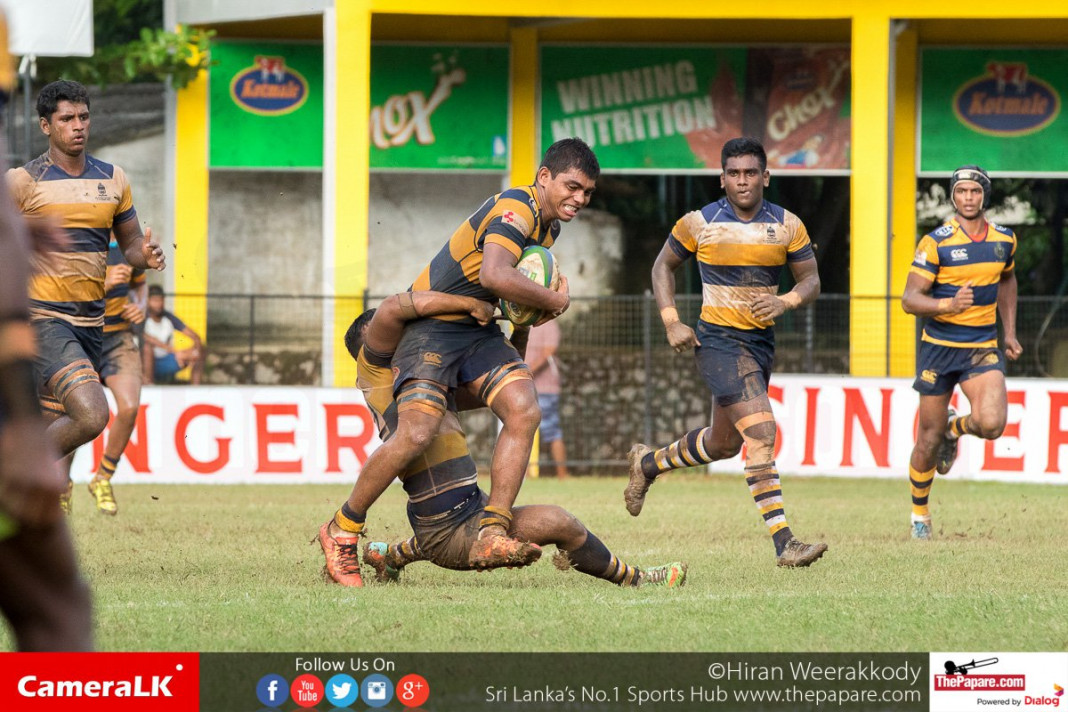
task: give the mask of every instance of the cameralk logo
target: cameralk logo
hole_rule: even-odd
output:
[[[96,697],[173,697],[169,688],[173,675],[163,676],[155,675],[148,677],[136,675],[129,679],[89,680],[59,680],[41,679],[34,675],[28,675],[21,678],[18,683],[19,694],[24,697],[67,698]],[[181,671],[184,667],[178,663],[175,671]]]

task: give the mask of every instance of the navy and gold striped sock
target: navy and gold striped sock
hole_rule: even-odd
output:
[[[396,568],[401,568],[415,561],[420,561],[425,558],[419,547],[416,537],[414,536],[406,540],[389,546],[386,555],[386,559],[388,564]]]
[[[909,470],[910,485],[912,500],[912,521],[930,521],[929,494],[933,484],[935,473],[934,468],[926,472],[920,472],[910,465]]]
[[[105,454],[103,454],[97,469],[96,476],[97,479],[105,479],[110,480],[113,476],[116,470],[118,462],[118,459],[113,459]]]
[[[334,522],[344,531],[357,535],[362,534],[365,526],[366,517],[366,513],[359,514],[352,510],[346,501],[334,515]]]
[[[976,435],[977,433],[971,421],[970,414],[953,417],[948,424],[948,431],[951,437],[958,438],[963,435]]]
[[[587,537],[582,545],[567,554],[574,568],[582,573],[606,580],[621,586],[637,586],[640,577],[638,569],[625,563],[612,554],[603,543],[591,532],[587,528]]]
[[[483,529],[494,527],[502,527],[506,532],[511,528],[512,516],[511,510],[488,505],[484,507],[482,519],[479,522],[479,530],[480,536]]]
[[[642,460],[642,469],[647,478],[652,479],[658,475],[669,470],[706,464],[714,461],[706,449],[704,443],[706,433],[711,432],[711,426],[690,431],[678,440],[665,447],[647,454]]]
[[[780,480],[775,463],[763,465],[745,466],[746,481],[755,503],[772,537],[777,555],[781,555],[786,544],[793,536],[785,515]]]

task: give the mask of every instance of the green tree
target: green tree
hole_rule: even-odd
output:
[[[174,32],[162,28],[163,0],[94,0],[94,37],[96,52],[90,57],[44,58],[38,59],[38,80],[44,83],[61,78],[73,79],[88,84],[105,85],[115,83],[153,81],[168,81],[176,88],[184,87],[210,64],[208,49],[213,32],[182,26]]]

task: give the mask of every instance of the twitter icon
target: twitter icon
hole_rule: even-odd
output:
[[[348,707],[358,699],[360,690],[359,683],[352,677],[346,674],[339,674],[330,678],[327,682],[325,692],[326,698],[330,703],[339,708]]]

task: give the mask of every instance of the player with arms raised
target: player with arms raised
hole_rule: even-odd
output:
[[[986,172],[976,165],[958,167],[950,179],[950,197],[956,213],[948,222],[923,238],[919,243],[901,301],[905,312],[925,318],[914,387],[920,394],[917,440],[911,455],[909,473],[912,498],[911,532],[914,539],[927,540],[932,536],[929,496],[935,473],[948,474],[956,457],[959,436],[969,434],[993,441],[1004,431],[1007,415],[1007,395],[1005,381],[1005,357],[1016,361],[1023,351],[1016,337],[1017,280],[1014,271],[1016,238],[1012,230],[987,222],[984,211],[990,205],[992,184]],[[971,406],[971,413],[960,417],[948,407],[955,385],[959,384]],[[1004,330],[1005,353],[998,349],[996,319],[1000,313]]]

